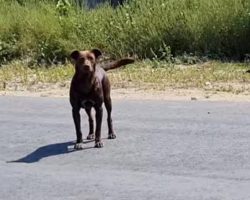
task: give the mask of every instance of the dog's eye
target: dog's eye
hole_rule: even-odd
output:
[[[93,61],[95,59],[91,56],[86,57],[89,59],[87,60]]]
[[[85,59],[84,58],[80,58],[79,61],[80,63],[84,63]]]

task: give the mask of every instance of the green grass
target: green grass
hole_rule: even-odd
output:
[[[236,94],[246,92],[250,93],[250,73],[244,73],[250,68],[249,64],[235,63],[207,62],[202,64],[190,65],[174,65],[164,62],[145,61],[141,62],[138,62],[133,65],[130,65],[122,69],[114,70],[107,73],[111,81],[113,88],[133,88],[149,90],[164,90],[168,88],[183,89],[197,88],[212,91],[222,91],[236,93]],[[27,67],[24,63],[14,62],[6,66],[0,67],[0,80],[2,80],[0,87],[0,90],[13,90],[13,86],[21,86],[21,88],[29,88],[41,84],[45,84],[49,87],[59,83],[67,88],[74,72],[74,67],[70,64],[47,68],[36,67],[32,68]]]
[[[51,65],[55,63],[65,63],[70,52],[74,49],[87,49],[96,47],[101,49],[112,57],[118,57],[130,55],[134,55],[142,59],[171,60],[172,56],[194,55],[200,57],[216,58],[243,59],[250,53],[250,44],[249,40],[250,30],[250,0],[244,0],[134,0],[130,0],[130,3],[121,8],[113,9],[106,5],[94,10],[79,10],[73,6],[65,8],[67,11],[65,15],[61,15],[55,4],[47,1],[23,1],[23,5],[18,4],[16,0],[0,0],[0,63],[4,63],[18,59],[30,59],[30,64],[43,63]]]

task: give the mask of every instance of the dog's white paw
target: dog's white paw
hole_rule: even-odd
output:
[[[83,144],[81,143],[77,143],[74,145],[74,149],[77,150],[82,150],[83,148]]]
[[[95,138],[94,134],[90,134],[87,136],[87,140],[93,140]]]
[[[112,133],[108,135],[108,139],[115,139],[116,137],[117,136],[113,133]]]
[[[94,147],[97,148],[102,148],[104,146],[102,142],[100,141],[98,142],[96,142]]]

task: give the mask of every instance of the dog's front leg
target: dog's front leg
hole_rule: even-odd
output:
[[[95,146],[96,148],[100,148],[103,147],[103,144],[101,140],[101,127],[102,123],[103,109],[101,105],[100,106],[96,106],[95,108],[96,114],[96,123],[95,138]]]
[[[74,148],[78,150],[78,149],[82,149],[82,140],[81,125],[80,112],[80,108],[76,107],[73,107],[72,112],[72,114],[75,126],[76,134],[77,138],[76,143],[74,147]]]

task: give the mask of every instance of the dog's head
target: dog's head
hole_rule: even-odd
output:
[[[95,70],[96,65],[98,57],[100,57],[102,54],[100,50],[96,49],[91,49],[93,50],[79,51],[77,50],[72,52],[70,56],[73,61],[74,61],[75,69],[78,73],[85,74],[89,74],[94,72]]]

